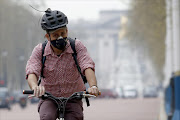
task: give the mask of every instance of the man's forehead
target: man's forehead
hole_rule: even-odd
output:
[[[50,34],[51,32],[51,34],[61,30],[65,30],[66,27],[61,27],[63,28],[59,28],[55,30],[49,31]]]

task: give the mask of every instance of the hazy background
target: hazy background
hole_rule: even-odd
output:
[[[29,6],[30,5],[39,10],[44,11],[48,8],[55,10],[59,10],[66,14],[69,20],[68,28],[69,30],[69,37],[81,39],[80,40],[84,43],[88,50],[96,65],[96,73],[99,89],[113,89],[118,94],[117,97],[120,98],[124,95],[119,91],[126,86],[133,86],[137,92],[137,98],[143,98],[143,89],[149,86],[154,86],[157,94],[157,97],[162,96],[164,76],[165,54],[166,19],[166,7],[165,0],[1,0],[0,3],[0,73],[1,87],[5,86],[10,90],[16,91],[25,89],[29,89],[28,85],[25,79],[25,69],[26,63],[33,49],[37,44],[46,40],[44,37],[45,33],[41,28],[40,21],[44,12],[39,12]]]
[[[33,48],[40,42],[45,41],[44,37],[45,33],[41,28],[40,23],[40,19],[44,13],[36,11],[27,4],[29,4],[39,10],[43,11],[50,7],[53,10],[57,9],[63,12],[68,16],[69,20],[68,28],[70,37],[80,39],[86,46],[89,52],[96,64],[96,73],[99,86],[104,88],[110,88],[122,86],[126,84],[133,84],[139,88],[149,84],[159,86],[163,80],[163,71],[165,48],[165,12],[165,2],[162,0],[157,0],[142,2],[144,1],[134,0],[131,3],[126,0],[114,0],[110,1],[106,0],[83,0],[85,1],[79,0],[74,1],[72,0],[45,0],[47,1],[39,0],[1,0],[0,9],[0,41],[1,39],[0,49],[1,57],[0,62],[0,78],[6,80],[8,88],[13,89],[27,88],[27,84],[25,80],[25,66],[28,59],[31,54]]]

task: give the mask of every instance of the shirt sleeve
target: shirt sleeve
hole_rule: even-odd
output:
[[[95,70],[95,64],[91,57],[90,56],[88,52],[86,47],[84,46],[80,40],[76,40],[75,45],[75,46],[77,53],[77,60],[79,65],[81,69],[82,74],[86,75],[85,74],[84,72],[87,68],[91,68],[94,72]]]
[[[42,44],[41,43],[39,44],[34,48],[30,57],[28,61],[27,60],[26,71],[26,79],[27,79],[29,74],[34,74],[38,77],[37,78],[40,76],[42,67],[42,59],[41,61],[42,57]]]

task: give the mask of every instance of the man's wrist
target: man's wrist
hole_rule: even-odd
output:
[[[93,85],[89,88],[98,88],[97,85]]]

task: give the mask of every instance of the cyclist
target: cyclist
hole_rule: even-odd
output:
[[[79,73],[74,60],[72,56],[73,51],[67,38],[68,34],[68,29],[66,25],[68,24],[68,19],[66,15],[60,11],[48,9],[43,16],[41,21],[41,25],[42,29],[46,31],[46,37],[48,41],[45,47],[43,56],[46,56],[46,60],[44,64],[44,69],[42,66],[42,43],[39,44],[34,48],[26,66],[26,78],[31,89],[34,90],[34,96],[38,97],[42,96],[46,91],[57,97],[69,97],[72,93],[85,90],[86,89],[80,74]],[[79,39],[75,41],[75,46],[77,53],[77,60],[82,72],[86,77],[89,85],[88,92],[94,95],[98,96],[98,92],[99,92],[95,75],[95,64],[92,59],[89,55],[86,48]],[[40,100],[38,107],[38,111],[40,116],[40,120],[54,120],[58,117],[57,110],[57,106],[50,100]],[[82,100],[71,100],[66,104],[65,120],[83,120],[83,111]],[[38,86],[38,79],[41,73],[41,72],[43,68],[43,75],[42,81],[40,86]]]

